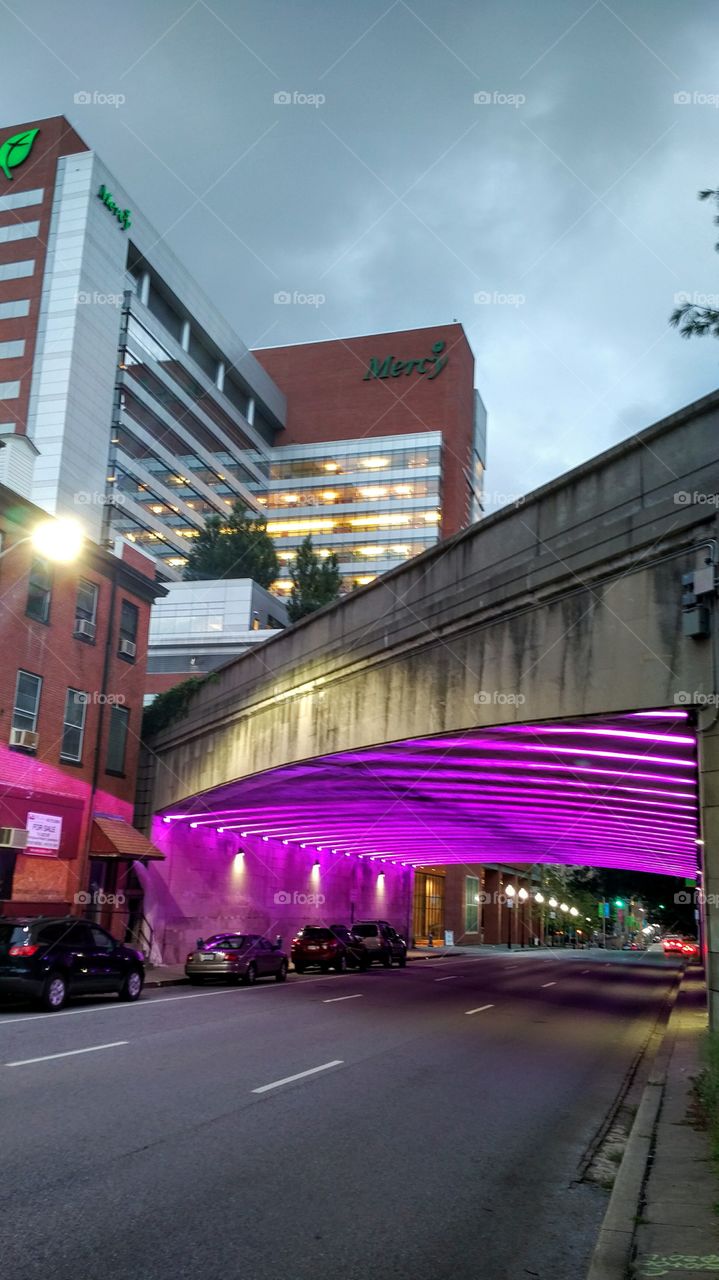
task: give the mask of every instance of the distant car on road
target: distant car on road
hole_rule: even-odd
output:
[[[681,954],[684,941],[682,937],[673,935],[667,935],[662,941],[663,950],[665,954]]]
[[[405,967],[407,960],[407,943],[387,921],[377,920],[375,921],[360,921],[352,924],[352,932],[362,940],[370,956],[370,962],[382,963],[385,968],[390,968],[394,961],[401,967]]]
[[[363,940],[358,937],[345,925],[337,924],[328,926],[306,925],[300,929],[292,940],[290,954],[296,973],[302,973],[310,967],[319,967],[324,973],[332,969],[340,973],[348,968],[369,969],[371,958]]]
[[[700,954],[700,950],[698,942],[692,939],[684,939],[682,946],[682,955],[687,959],[699,958]]]
[[[141,994],[145,980],[144,959],[142,953],[115,940],[101,927],[75,917],[29,917],[0,920],[0,996],[15,995],[38,1002],[50,1012],[60,1010],[70,996],[115,993],[123,1000],[136,1001]]]
[[[247,985],[253,985],[259,977],[273,976],[280,983],[286,979],[288,968],[288,959],[285,952],[260,935],[232,933],[224,933],[198,940],[196,949],[187,954],[185,973],[191,983],[200,984],[212,979],[222,978]]]

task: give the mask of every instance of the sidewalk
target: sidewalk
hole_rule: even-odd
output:
[[[153,988],[180,985],[186,985],[187,981],[184,971],[184,963],[175,965],[146,966],[145,988]],[[415,948],[408,951],[407,956],[408,961],[414,961],[455,956],[461,956],[465,953],[465,949],[457,947],[443,947],[438,946],[430,948]],[[482,948],[470,948],[469,951],[478,951]]]
[[[660,1071],[664,1078],[663,1092],[635,1240],[633,1275],[638,1278],[668,1275],[680,1276],[683,1280],[702,1280],[719,1272],[719,1218],[715,1210],[719,1197],[719,1178],[712,1163],[709,1136],[698,1117],[693,1085],[703,1066],[701,1051],[707,1024],[705,987],[698,971],[689,968],[668,1026],[651,1079],[656,1080]]]

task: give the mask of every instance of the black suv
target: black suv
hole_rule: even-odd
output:
[[[105,930],[94,924],[74,917],[35,917],[14,919],[0,918],[0,996],[13,995],[37,1001],[49,1011],[60,1010],[70,995],[117,993],[122,1000],[135,1001],[140,997],[144,982],[144,957],[141,953],[114,940]]]
[[[352,924],[352,932],[362,943],[368,952],[371,962],[382,963],[385,968],[390,968],[394,960],[401,967],[405,967],[407,962],[407,943],[387,921],[381,920],[361,921]]]

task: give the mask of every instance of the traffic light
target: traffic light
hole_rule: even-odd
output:
[[[625,905],[624,901],[620,897],[615,900],[615,906],[619,909],[623,909]]]

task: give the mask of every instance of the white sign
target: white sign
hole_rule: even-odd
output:
[[[454,946],[454,931],[444,930],[444,946]]]
[[[25,852],[39,852],[54,853],[58,851],[60,847],[62,828],[62,817],[58,816],[28,812],[26,821],[27,833],[27,843]]]

